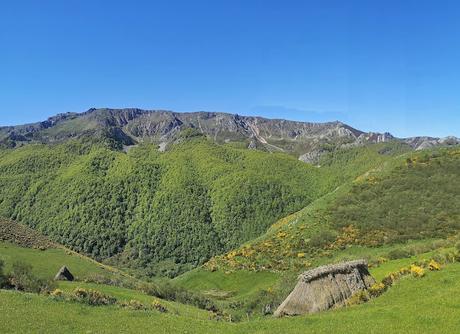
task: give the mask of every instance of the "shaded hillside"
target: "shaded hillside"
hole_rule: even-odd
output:
[[[0,241],[5,241],[13,243],[23,247],[43,249],[52,248],[58,246],[42,235],[38,232],[22,224],[0,218]]]

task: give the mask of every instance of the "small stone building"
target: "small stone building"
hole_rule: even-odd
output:
[[[357,260],[331,265],[325,265],[305,272],[299,276],[298,281],[294,289],[273,314],[276,316],[291,315],[298,315],[317,312],[325,310],[345,304],[346,300],[359,291],[367,289],[376,282],[368,271],[367,261],[363,260]]]

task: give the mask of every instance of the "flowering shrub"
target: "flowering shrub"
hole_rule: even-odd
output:
[[[346,305],[349,306],[360,304],[368,301],[370,298],[368,291],[364,290],[360,290],[352,295],[346,302]]]
[[[382,293],[386,291],[387,287],[386,285],[381,282],[377,283],[376,283],[369,288],[368,291],[371,297],[377,297],[381,295]]]
[[[433,271],[437,271],[441,269],[441,267],[439,263],[434,260],[431,260],[429,263],[429,270]]]
[[[423,277],[425,274],[425,270],[421,267],[417,265],[413,264],[412,266],[411,264],[410,270],[411,274],[415,277]]]
[[[106,295],[96,290],[79,288],[76,288],[73,292],[72,298],[77,301],[96,306],[97,305],[108,305],[115,304],[116,300],[114,297]]]
[[[167,308],[160,303],[160,302],[156,300],[152,302],[152,308],[162,313],[164,313],[168,312]]]
[[[136,310],[147,310],[148,308],[146,305],[137,300],[131,300],[127,302],[123,302],[119,303],[120,306],[131,309]]]
[[[387,288],[393,285],[394,282],[399,279],[401,275],[400,276],[399,272],[393,272],[387,275],[387,276],[383,278],[381,283]]]
[[[410,272],[411,272],[409,267],[404,267],[400,269],[399,272],[402,276],[410,274]]]
[[[64,292],[60,289],[56,288],[58,289],[54,289],[50,294],[51,297],[58,298],[62,298],[64,294]]]
[[[277,237],[279,238],[283,238],[286,237],[287,233],[282,231],[281,231],[277,233]]]

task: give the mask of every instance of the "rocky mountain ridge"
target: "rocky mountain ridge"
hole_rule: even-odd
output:
[[[161,149],[166,149],[169,144],[174,141],[186,130],[205,135],[218,143],[238,142],[249,148],[271,151],[279,151],[295,154],[301,161],[316,163],[323,153],[335,148],[348,147],[396,140],[409,145],[415,150],[440,145],[456,145],[460,143],[459,139],[454,137],[440,138],[418,137],[399,139],[388,133],[363,132],[339,121],[320,123],[302,122],[216,112],[196,112],[184,113],[162,110],[145,110],[133,108],[121,109],[93,108],[83,113],[66,113],[53,116],[42,122],[15,126],[0,127],[0,141],[3,146],[14,147],[33,142],[50,143],[57,142],[71,138],[90,137],[98,137],[109,138],[121,147],[147,141],[159,144]]]

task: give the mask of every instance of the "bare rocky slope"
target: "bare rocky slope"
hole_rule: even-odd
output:
[[[82,113],[68,113],[56,115],[42,122],[15,126],[0,127],[0,142],[1,146],[14,147],[34,142],[50,143],[62,141],[71,138],[92,137],[108,139],[117,147],[129,146],[144,141],[150,141],[159,144],[161,149],[166,149],[169,143],[178,139],[185,129],[190,134],[201,133],[219,142],[236,142],[247,147],[271,151],[282,151],[293,154],[306,162],[316,162],[323,153],[339,147],[346,147],[397,140],[409,145],[414,149],[418,149],[441,145],[455,145],[460,143],[459,139],[452,137],[443,138],[419,137],[400,139],[394,137],[389,133],[381,133],[363,132],[338,121],[323,123],[302,122],[215,112],[197,112],[183,113],[161,110],[121,109],[92,109]]]

